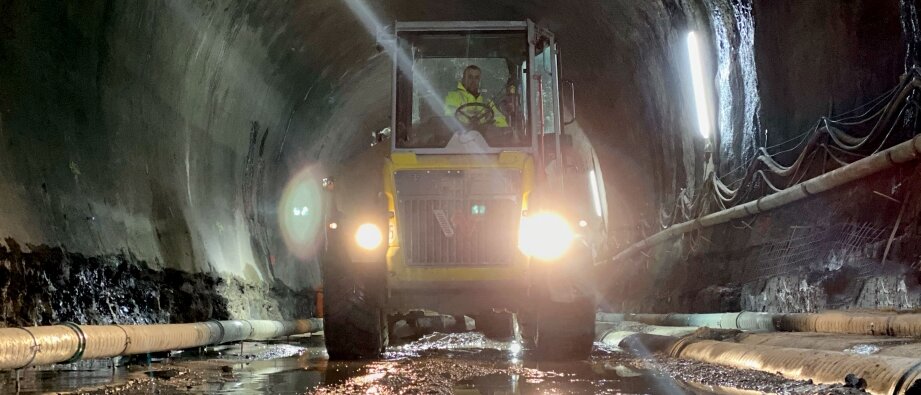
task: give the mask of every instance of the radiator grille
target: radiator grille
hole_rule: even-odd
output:
[[[421,266],[461,266],[504,265],[513,263],[518,257],[517,246],[517,234],[520,217],[520,204],[518,196],[520,189],[520,175],[517,171],[497,170],[479,170],[475,171],[403,171],[396,174],[398,206],[398,220],[402,249],[408,265]]]

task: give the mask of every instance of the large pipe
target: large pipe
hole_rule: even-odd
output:
[[[752,369],[772,373],[778,373],[787,378],[799,380],[810,380],[822,384],[840,384],[848,374],[853,374],[866,380],[868,392],[875,394],[889,394],[898,395],[905,394],[908,388],[921,378],[921,360],[914,358],[883,356],[857,356],[839,352],[817,350],[767,346],[685,338],[675,343],[670,353],[674,357],[689,359],[742,369]]]
[[[841,384],[847,375],[853,374],[866,380],[869,393],[902,395],[921,378],[921,359],[892,356],[860,356],[832,351],[747,344],[700,339],[692,336],[682,338],[631,332],[616,332],[603,341],[642,356],[657,353],[664,353],[673,357],[693,360],[741,369],[749,369],[778,374],[793,380],[811,380],[820,384]]]
[[[765,313],[741,312],[741,313],[693,314],[625,314],[623,319],[651,325],[672,326],[704,326],[716,328],[763,331],[812,332],[869,335],[880,335],[900,337],[921,337],[921,314],[867,313],[836,312],[779,314]]]
[[[697,219],[674,225],[628,247],[609,260],[599,262],[603,264],[629,258],[662,242],[689,232],[772,210],[879,172],[897,165],[915,161],[921,154],[921,135],[882,151],[778,192],[747,203],[701,217]]]
[[[130,325],[81,325],[69,324],[20,328],[0,328],[0,370],[19,369],[31,366],[58,363],[70,363],[85,359],[94,359],[192,348],[246,340],[265,340],[284,336],[321,331],[324,326],[320,318],[292,321],[246,320],[213,321],[185,324]]]
[[[700,329],[696,327],[659,326],[638,324],[600,322],[596,322],[595,329],[595,341],[614,346],[617,346],[625,338],[638,333],[652,335],[681,337],[689,335]]]
[[[849,349],[851,353],[861,353],[879,355],[895,356],[917,358],[921,355],[921,344],[914,343],[915,339],[910,339],[893,337],[858,335],[848,335],[813,333],[773,333],[744,333],[737,335],[734,339],[736,343],[768,346],[823,350],[844,352]]]

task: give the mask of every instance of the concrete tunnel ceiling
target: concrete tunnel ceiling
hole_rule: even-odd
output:
[[[824,2],[699,0],[573,2],[503,1],[484,2],[444,1],[431,8],[418,1],[253,1],[40,3],[4,0],[0,2],[0,234],[5,239],[3,283],[20,293],[13,303],[24,312],[7,320],[18,324],[68,320],[113,322],[119,318],[147,322],[233,316],[273,317],[311,314],[310,305],[281,302],[318,287],[318,265],[309,253],[298,256],[285,244],[278,223],[280,195],[292,177],[306,170],[314,178],[332,174],[367,149],[371,132],[389,125],[390,63],[375,45],[367,14],[386,24],[394,20],[534,20],[554,30],[562,47],[563,77],[576,82],[579,127],[593,144],[605,178],[611,248],[622,247],[658,227],[659,209],[674,203],[678,190],[699,188],[705,146],[696,134],[684,37],[692,29],[707,37],[711,74],[722,73],[712,89],[746,98],[722,103],[719,153],[726,167],[748,160],[763,128],[785,139],[832,106],[848,108],[889,89],[904,70],[906,43],[900,23],[905,1],[859,1],[830,5]],[[126,290],[126,296],[102,298],[119,311],[86,315],[100,301],[86,302],[78,292],[105,293],[106,286]],[[791,43],[778,19],[788,18],[797,34],[820,33],[815,40]],[[38,280],[34,285],[11,285],[10,275],[27,271]],[[191,299],[195,313],[178,313],[175,307]],[[807,68],[794,67],[802,58],[810,62]],[[771,59],[788,52],[797,59]],[[63,301],[82,300],[72,307]],[[754,37],[754,48],[743,45]],[[761,110],[760,125],[752,125]]]

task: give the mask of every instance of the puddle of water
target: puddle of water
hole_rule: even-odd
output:
[[[96,393],[106,393],[106,387],[116,387],[123,393],[300,394],[340,394],[363,393],[390,394],[418,393],[498,394],[565,393],[603,394],[626,393],[687,393],[670,377],[663,377],[624,366],[623,355],[612,350],[597,349],[591,360],[567,362],[539,362],[513,342],[498,342],[490,340],[477,333],[433,334],[414,342],[390,348],[382,360],[341,362],[328,360],[324,349],[318,344],[247,344],[241,358],[238,345],[201,356],[185,355],[163,364],[153,364],[151,369],[161,371],[154,375],[146,367],[118,368],[113,375],[110,369],[74,371],[31,371],[31,379],[24,381],[26,393],[68,392],[95,389]],[[0,392],[13,394],[9,387],[0,382]]]

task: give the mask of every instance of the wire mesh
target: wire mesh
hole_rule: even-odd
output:
[[[876,227],[869,223],[847,223],[827,227],[815,226],[793,226],[783,238],[753,247],[734,260],[733,265],[737,270],[734,277],[741,283],[748,283],[771,277],[804,274],[811,270],[840,267],[846,262],[858,269],[858,275],[869,275],[873,269],[873,260],[865,256],[867,248],[884,240],[886,230]],[[853,259],[861,256],[865,259]]]

